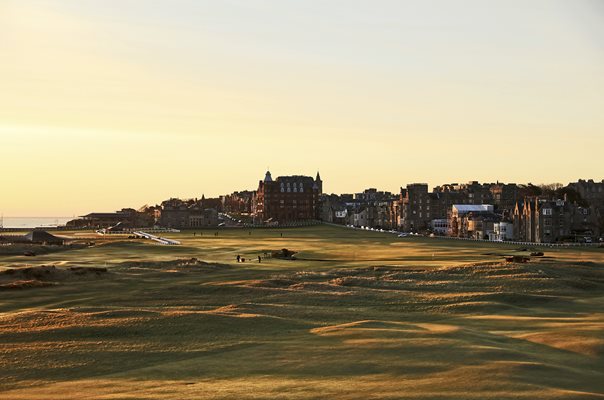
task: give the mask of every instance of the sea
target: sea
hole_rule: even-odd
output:
[[[0,218],[0,227],[7,228],[33,228],[44,227],[48,228],[52,227],[63,226],[70,220],[74,219],[74,217],[9,217],[5,216]]]

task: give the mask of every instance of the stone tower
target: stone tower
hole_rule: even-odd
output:
[[[320,195],[321,194],[323,193],[323,183],[320,176],[319,172],[318,171],[315,179],[315,183],[318,189]]]

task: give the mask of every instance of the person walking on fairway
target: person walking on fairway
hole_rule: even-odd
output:
[[[258,258],[258,262],[261,263],[261,257],[259,254]]]
[[[239,255],[238,254],[236,258],[238,263],[241,261],[241,256]]]

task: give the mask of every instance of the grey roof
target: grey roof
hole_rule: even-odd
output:
[[[315,181],[312,177],[308,176],[296,175],[291,175],[289,176],[281,176],[277,177],[277,181],[281,183],[303,183],[309,185],[309,186],[315,183]]]
[[[454,204],[453,207],[455,207],[459,213],[478,212],[493,212],[494,208],[493,205],[482,204],[482,205],[460,204]]]
[[[35,230],[23,236],[24,240],[32,242],[43,242],[54,243],[61,242],[64,240],[45,231]]]

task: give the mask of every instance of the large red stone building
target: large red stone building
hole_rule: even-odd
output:
[[[264,179],[260,181],[255,199],[254,209],[255,211],[254,216],[257,223],[268,223],[272,222],[285,223],[319,218],[319,196],[322,192],[322,181],[318,172],[315,179],[309,176],[282,176],[273,180],[270,172],[268,170]]]

